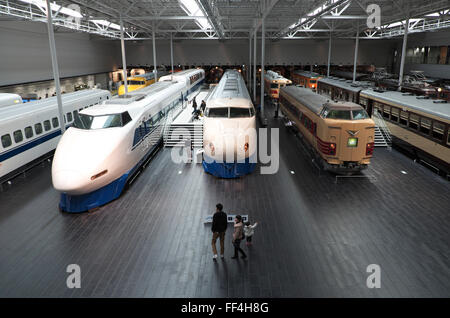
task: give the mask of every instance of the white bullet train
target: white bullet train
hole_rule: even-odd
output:
[[[223,178],[236,178],[251,173],[255,168],[257,160],[257,138],[256,129],[255,110],[241,74],[235,70],[228,70],[223,74],[222,78],[208,99],[205,111],[204,126],[204,155],[203,166],[205,171],[215,176]]]
[[[112,99],[94,107],[79,112],[75,118],[74,125],[65,132],[58,145],[55,154],[52,167],[52,179],[55,190],[61,191],[60,209],[69,212],[83,212],[103,205],[119,197],[125,186],[140,170],[143,165],[161,142],[165,124],[170,110],[182,103],[191,94],[200,89],[205,77],[205,72],[201,69],[193,69],[161,77],[159,82],[145,88]]]
[[[0,93],[0,107],[8,106],[18,104],[22,104],[23,102],[23,101],[20,95],[16,94],[8,93]]]
[[[15,176],[52,154],[56,147],[61,135],[58,113],[57,98],[52,97],[46,99],[25,103],[19,103],[8,106],[0,107],[0,183],[11,179]],[[62,97],[63,108],[67,127],[73,123],[73,119],[77,112],[111,98],[111,93],[105,90],[93,89],[63,94]]]

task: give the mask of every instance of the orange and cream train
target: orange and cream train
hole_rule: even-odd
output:
[[[337,173],[355,173],[367,168],[373,155],[374,147],[374,141],[375,123],[361,106],[350,102],[331,102],[325,97],[317,94],[308,89],[295,86],[291,86],[280,89],[280,102],[281,110],[290,121],[301,133],[306,141],[311,147],[325,170]]]
[[[270,97],[274,99],[278,99],[279,98],[279,94],[280,88],[287,86],[292,85],[292,81],[288,79],[273,71],[270,70],[265,74],[264,79],[265,87],[265,91]]]

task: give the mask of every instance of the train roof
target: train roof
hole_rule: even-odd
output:
[[[332,74],[338,77],[344,78],[347,79],[353,79],[353,73],[352,71],[348,71],[336,70],[337,71],[333,71]],[[367,74],[361,73],[356,73],[356,79],[358,79],[367,76]]]
[[[209,97],[207,103],[207,108],[226,107],[234,106],[239,107],[251,107],[253,106],[252,102],[246,86],[242,77],[241,73],[235,70],[227,70],[223,75],[220,81],[216,87]]]
[[[314,92],[310,89],[296,86],[287,86],[280,89],[281,94],[285,93],[293,98],[312,111],[317,114],[319,114],[323,108],[325,106],[331,109],[352,110],[359,109],[363,109],[362,106],[352,102],[341,101],[335,102],[336,101],[331,101],[327,98]]]
[[[296,74],[302,76],[314,78],[321,77],[321,75],[319,73],[307,71],[299,70],[295,71],[294,70],[294,74]]]
[[[141,75],[136,75],[126,78],[129,79],[144,78],[147,80],[149,80],[155,78],[155,74],[152,72],[148,72],[150,73],[139,74]]]
[[[286,83],[292,83],[292,81],[273,71],[269,70],[265,75],[265,78],[271,81],[276,81]]]
[[[448,121],[450,120],[450,104],[448,103],[435,102],[436,100],[420,98],[417,96],[409,94],[396,91],[389,91],[379,92],[372,89],[369,89],[361,91],[360,95],[366,97],[371,97],[381,102],[388,102],[393,105],[402,108],[404,107],[409,108],[444,119]]]
[[[21,104],[22,103],[22,99],[20,95],[11,93],[0,93],[0,107],[5,107],[13,105]]]
[[[81,113],[94,116],[96,115],[109,114],[119,113],[130,109],[130,104],[137,102],[142,100],[150,95],[154,95],[162,91],[167,88],[179,84],[167,81],[162,82],[158,82],[144,88],[134,91],[128,93],[123,95],[117,96],[100,104],[94,106],[83,110]],[[133,105],[132,104],[131,108],[135,107]],[[142,106],[135,106],[140,107]]]
[[[6,121],[10,120],[15,117],[22,116],[32,113],[39,112],[49,109],[57,107],[57,96],[44,99],[21,104],[17,105],[8,106],[0,108],[0,122]],[[87,89],[74,92],[62,94],[61,96],[63,105],[65,103],[75,102],[80,99],[91,96],[94,97],[103,94],[108,91],[97,89]]]
[[[350,91],[357,93],[364,89],[368,89],[371,84],[370,82],[357,82],[353,83],[352,80],[347,80],[343,78],[334,77],[330,76],[331,77],[325,77],[318,80],[319,83],[324,83]]]

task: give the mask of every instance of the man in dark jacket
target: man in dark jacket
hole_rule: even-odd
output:
[[[218,255],[217,254],[216,244],[217,238],[220,238],[220,244],[221,258],[224,258],[224,243],[225,235],[227,227],[227,217],[226,213],[222,211],[223,209],[222,204],[218,203],[216,206],[216,213],[213,215],[212,228],[211,227],[213,234],[212,241],[213,259],[216,260]]]

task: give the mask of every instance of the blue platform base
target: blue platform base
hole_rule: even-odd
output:
[[[235,162],[231,163],[221,162],[217,162],[212,159],[205,156],[207,158],[202,163],[205,172],[209,173],[217,177],[224,178],[237,178],[250,173],[253,172],[256,166],[256,163],[251,163],[248,157],[247,159],[246,157],[245,162]]]
[[[85,194],[81,195],[69,195],[65,193],[61,193],[60,204],[60,208],[64,211],[74,213],[78,213],[87,211],[105,204],[119,197],[125,185],[129,175],[129,173],[123,174],[123,176],[104,187],[90,193]]]

